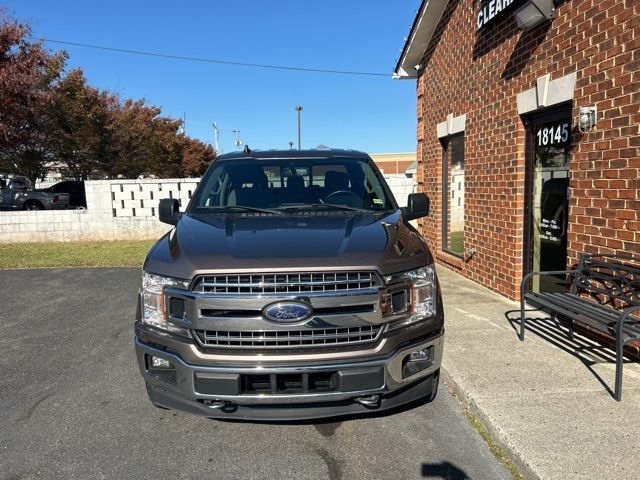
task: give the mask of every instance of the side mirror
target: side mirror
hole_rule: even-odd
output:
[[[179,203],[177,199],[167,198],[165,199],[160,199],[158,213],[160,222],[166,223],[171,225],[175,225],[178,221],[179,217]]]
[[[414,193],[408,195],[408,199],[407,206],[405,209],[405,216],[408,220],[412,220],[423,217],[428,216],[429,213],[430,203],[429,197],[423,193]]]

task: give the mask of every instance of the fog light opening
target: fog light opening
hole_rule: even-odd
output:
[[[145,362],[148,374],[156,378],[170,383],[175,385],[177,382],[177,371],[175,365],[168,360],[154,355],[147,354]]]
[[[153,368],[164,369],[170,369],[174,368],[173,364],[168,360],[155,356],[151,356],[151,367]]]
[[[403,358],[402,365],[402,374],[403,378],[407,378],[432,366],[434,362],[433,355],[433,346],[431,346],[411,352]]]

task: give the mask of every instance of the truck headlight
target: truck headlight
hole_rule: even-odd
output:
[[[436,302],[437,296],[435,278],[435,273],[433,265],[428,266],[414,270],[391,275],[385,277],[386,287],[381,290],[380,304],[383,317],[390,318],[389,328],[393,329],[413,323],[434,316],[436,311]]]
[[[182,335],[189,335],[188,330],[169,323],[167,320],[165,296],[164,291],[165,287],[175,287],[187,289],[190,282],[143,272],[142,281],[141,297],[142,311],[142,322],[159,329]]]

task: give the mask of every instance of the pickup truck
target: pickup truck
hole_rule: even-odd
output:
[[[69,201],[70,195],[67,193],[54,193],[31,189],[28,180],[18,177],[0,179],[0,209],[23,210],[64,209],[69,207]]]
[[[443,349],[444,315],[434,263],[429,247],[409,221],[428,215],[430,199],[423,193],[410,194],[407,207],[399,208],[383,177],[368,154],[349,150],[296,150],[249,151],[220,155],[207,170],[183,213],[176,199],[160,199],[158,219],[174,227],[153,246],[144,261],[135,327],[135,346],[138,365],[153,405],[216,418],[284,421],[378,412],[431,401],[436,396]]]

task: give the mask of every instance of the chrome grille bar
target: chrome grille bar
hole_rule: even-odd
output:
[[[245,348],[249,347],[262,349],[277,348],[306,348],[342,345],[350,345],[373,342],[379,339],[383,329],[381,325],[325,329],[291,330],[257,331],[232,331],[210,330],[194,330],[196,340],[203,346],[211,348]]]
[[[219,294],[250,294],[269,295],[299,293],[308,293],[355,292],[373,289],[379,287],[381,283],[379,277],[373,272],[323,272],[319,273],[275,273],[261,274],[203,275],[195,282],[194,291]]]

